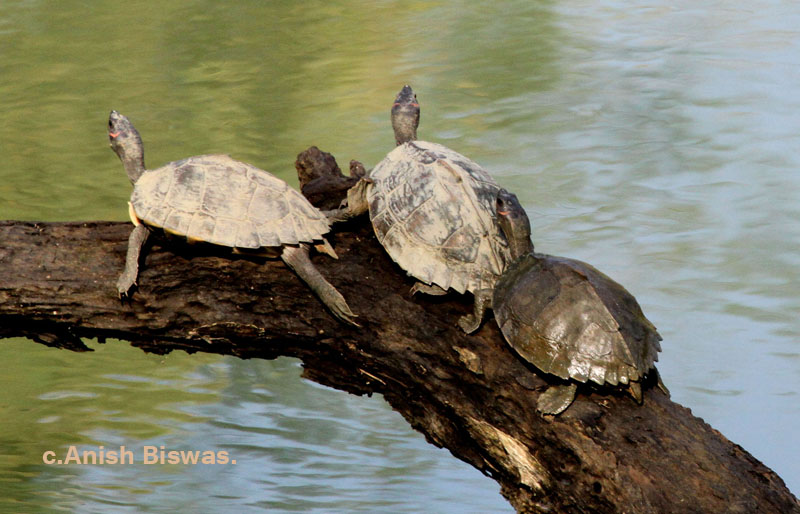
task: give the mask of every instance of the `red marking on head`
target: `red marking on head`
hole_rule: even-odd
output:
[[[120,131],[116,132],[109,132],[109,137],[114,138],[115,138],[122,132]]]
[[[497,213],[500,215],[507,215],[511,212],[509,211],[502,211],[498,210]]]

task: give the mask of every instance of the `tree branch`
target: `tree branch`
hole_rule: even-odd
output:
[[[119,302],[114,284],[123,267],[130,224],[103,222],[69,223],[0,222],[0,337],[23,336],[53,346],[85,351],[81,338],[121,338],[148,352],[166,353],[176,349],[270,359],[285,355],[302,359],[306,378],[356,394],[379,393],[429,440],[499,481],[504,495],[519,512],[800,512],[800,504],[777,475],[682,406],[675,404],[656,388],[647,388],[643,407],[623,394],[582,388],[574,404],[559,417],[541,417],[534,407],[547,382],[508,348],[492,319],[474,336],[465,336],[454,322],[471,309],[471,297],[409,297],[412,281],[391,261],[376,240],[365,217],[341,226],[332,239],[340,260],[314,254],[312,261],[345,297],[364,328],[358,329],[336,322],[305,285],[281,262],[237,257],[208,246],[154,242],[140,275],[140,287],[129,304]],[[338,175],[338,167],[325,181],[356,180]],[[330,208],[339,201],[326,197]]]

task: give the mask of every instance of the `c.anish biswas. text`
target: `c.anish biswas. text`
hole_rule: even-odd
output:
[[[231,458],[227,451],[198,450],[169,450],[162,446],[144,446],[137,452],[122,445],[117,449],[106,449],[103,445],[93,449],[80,450],[75,446],[71,444],[62,455],[53,450],[43,451],[42,458],[44,464],[51,465],[124,465],[139,464],[152,465],[157,464],[192,465],[203,464],[207,465],[222,464],[236,464],[236,460]]]

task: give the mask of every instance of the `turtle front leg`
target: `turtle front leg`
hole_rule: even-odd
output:
[[[537,402],[537,409],[544,414],[553,415],[558,415],[569,407],[574,400],[577,390],[577,384],[573,383],[551,386],[541,394]]]
[[[323,211],[331,224],[339,222],[347,221],[368,212],[369,206],[367,201],[366,190],[368,185],[372,183],[368,178],[361,178],[356,184],[347,191],[347,199],[341,203],[343,206],[338,209]]]
[[[310,260],[308,246],[302,244],[298,246],[285,246],[282,251],[281,258],[313,291],[334,316],[343,322],[354,326],[361,327],[354,321],[357,317],[350,309],[346,301],[336,288],[328,282],[314,266]]]
[[[123,300],[129,298],[131,289],[136,285],[139,271],[139,261],[142,249],[148,238],[149,234],[149,230],[145,225],[137,224],[129,236],[129,240],[125,265],[125,269],[118,279],[117,286],[119,298]]]
[[[475,332],[481,326],[486,309],[492,307],[492,299],[493,291],[490,289],[482,289],[474,292],[474,310],[473,314],[463,315],[458,321],[458,325],[465,333],[469,334]]]
[[[429,285],[422,282],[416,282],[410,290],[410,295],[413,296],[418,292],[430,295],[437,296],[446,295],[447,291],[438,286],[434,284]]]

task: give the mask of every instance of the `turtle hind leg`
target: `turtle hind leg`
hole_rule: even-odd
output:
[[[577,389],[577,384],[571,382],[570,384],[551,386],[538,397],[537,404],[537,409],[544,414],[554,415],[558,415],[569,407],[574,400]]]
[[[311,262],[308,255],[308,248],[305,244],[297,247],[285,246],[280,257],[314,292],[336,318],[345,323],[358,327],[361,326],[354,320],[358,317],[351,311],[346,301],[336,288],[328,282],[314,266]]]
[[[148,239],[149,231],[146,226],[137,223],[129,236],[129,240],[124,270],[117,281],[117,290],[120,299],[124,300],[130,297],[131,289],[136,285],[139,271],[139,265],[142,249]]]
[[[458,321],[458,325],[465,333],[469,334],[474,332],[480,328],[487,308],[491,307],[493,293],[491,289],[483,289],[474,292],[474,313],[462,316]]]

